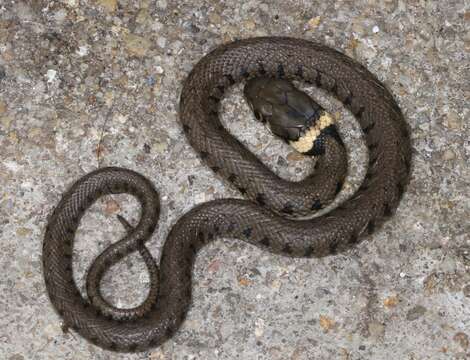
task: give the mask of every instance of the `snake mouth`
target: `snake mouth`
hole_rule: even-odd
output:
[[[334,124],[334,119],[329,113],[325,111],[321,111],[320,115],[316,121],[312,122],[312,125],[308,126],[300,134],[299,138],[296,140],[290,140],[289,143],[295,150],[303,154],[309,154],[315,146],[315,142],[319,139],[325,129]]]

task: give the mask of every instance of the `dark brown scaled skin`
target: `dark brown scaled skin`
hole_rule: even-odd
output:
[[[409,176],[411,149],[406,125],[400,110],[391,95],[379,81],[362,66],[344,55],[323,45],[299,39],[266,37],[247,39],[221,46],[203,58],[193,69],[184,83],[180,103],[180,117],[188,140],[209,166],[241,190],[251,200],[223,199],[201,204],[182,216],[172,228],[163,248],[158,272],[144,245],[156,228],[159,212],[158,195],[148,180],[133,171],[119,168],[102,168],[80,179],[62,198],[48,222],[43,245],[43,262],[45,282],[51,301],[66,325],[101,347],[117,351],[140,351],[159,345],[172,336],[184,320],[191,302],[191,279],[194,256],[202,246],[217,237],[237,238],[272,252],[296,257],[318,257],[336,253],[357,243],[361,235],[373,232],[377,225],[392,214],[397,207]],[[363,185],[349,200],[325,215],[308,220],[295,220],[288,217],[320,208],[318,197],[327,199],[341,187],[342,183],[331,185],[331,177],[342,180],[344,157],[336,139],[331,136],[325,136],[324,152],[319,158],[317,172],[297,184],[281,180],[225,130],[218,118],[219,101],[227,87],[242,80],[261,76],[307,81],[331,92],[354,114],[362,127],[369,152],[369,166]],[[135,228],[128,227],[128,235],[104,251],[97,259],[87,277],[87,291],[94,293],[92,301],[98,308],[80,295],[72,276],[72,248],[76,230],[82,216],[98,197],[114,193],[126,193],[134,195],[142,205],[141,219]],[[152,273],[151,298],[140,307],[121,312],[100,302],[99,281],[109,266],[134,251],[140,251]],[[325,172],[326,187],[318,182]],[[339,165],[331,165],[334,160],[340,161]]]

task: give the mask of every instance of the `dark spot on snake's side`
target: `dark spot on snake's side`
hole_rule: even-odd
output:
[[[170,326],[166,329],[165,334],[165,335],[168,339],[169,338],[173,335],[174,332],[171,326]]]
[[[150,225],[149,225],[147,229],[147,233],[148,235],[152,235],[154,233],[156,226],[156,224],[152,224]]]
[[[207,98],[210,100],[214,102],[214,103],[218,103],[220,100],[220,98],[213,95],[211,95]]]
[[[132,344],[131,346],[130,344],[128,348],[130,352],[135,352],[137,350],[138,346],[137,344]]]
[[[109,349],[113,351],[116,351],[118,349],[118,345],[116,343],[112,342],[109,344]]]
[[[347,97],[343,100],[343,104],[346,106],[350,106],[352,102],[352,98],[353,98],[351,93],[348,93]]]
[[[359,188],[359,191],[364,191],[368,189],[369,187],[367,183],[365,182],[363,182]]]
[[[278,78],[283,78],[285,75],[284,67],[282,63],[279,63],[277,69],[277,74]]]
[[[258,193],[256,197],[256,200],[259,205],[264,206],[266,204],[265,199],[265,195],[261,193]]]
[[[225,87],[222,85],[218,85],[217,88],[220,92],[221,93],[223,94],[225,90]]]
[[[230,174],[227,178],[228,181],[232,183],[234,183],[236,179],[237,176],[236,175],[232,173],[233,174]]]
[[[374,143],[368,146],[369,151],[373,151],[378,147],[378,143]]]
[[[225,79],[226,78],[230,85],[236,84],[235,83],[235,81],[232,75],[230,74],[224,75]]]
[[[246,228],[244,231],[243,229],[243,234],[246,238],[250,238],[251,235],[253,230],[251,227]]]
[[[369,167],[372,167],[375,163],[377,161],[377,157],[370,157],[369,160],[368,165],[369,163]]]
[[[314,170],[318,170],[319,166],[320,166],[320,162],[318,161],[316,161],[314,166]]]
[[[157,337],[153,338],[149,341],[149,347],[157,347],[160,343],[159,338]]]
[[[289,244],[287,244],[283,247],[282,251],[287,254],[291,255],[293,251]]]
[[[372,172],[367,172],[365,176],[364,180],[369,181],[373,178],[374,173]]]
[[[297,70],[295,74],[296,75],[300,78],[303,78],[303,69],[302,65],[299,64],[297,68]]]
[[[335,193],[336,196],[341,190],[343,185],[343,182],[341,181],[339,181],[336,186]]]
[[[262,62],[260,62],[258,63],[258,67],[259,71],[258,69],[260,75],[265,75],[266,73],[266,71]]]
[[[322,207],[321,201],[319,199],[315,199],[311,207],[311,210],[320,210]]]
[[[330,91],[337,96],[338,94],[338,88],[337,83],[334,79],[334,83]]]
[[[201,151],[200,154],[201,159],[203,159],[203,160],[207,158],[208,157],[208,153],[204,151]]]
[[[187,132],[191,129],[190,128],[188,125],[184,124],[183,125],[183,129],[186,133]]]
[[[404,161],[405,167],[408,173],[410,170],[411,166],[411,162],[410,158],[406,158]]]
[[[205,241],[205,237],[203,232],[201,231],[200,230],[197,234],[197,238],[198,242],[203,244]]]
[[[320,88],[322,87],[321,78],[321,73],[318,71],[317,70],[316,76],[314,81],[315,81],[316,86]]]
[[[349,242],[350,244],[354,244],[358,242],[358,238],[357,234],[353,233],[352,232],[350,239],[349,237]]]
[[[239,187],[238,189],[240,192],[240,193],[244,195],[245,193],[246,195],[247,189],[243,187]]]
[[[195,245],[192,243],[189,245],[189,248],[192,254],[195,254],[197,250]]]
[[[305,249],[304,256],[307,257],[311,257],[313,255],[314,251],[314,247],[313,246],[309,246]]]
[[[290,203],[286,203],[282,209],[281,208],[281,212],[282,212],[286,214],[292,214],[293,212],[293,205]]]
[[[89,194],[87,196],[87,201],[90,203],[94,201],[95,199],[95,197],[93,195]]]
[[[404,186],[400,183],[398,183],[397,186],[398,193],[398,197],[401,198],[403,196],[404,190]]]
[[[389,204],[386,203],[384,206],[383,216],[384,215],[386,217],[390,217],[392,214],[392,210]]]
[[[366,134],[367,134],[374,128],[375,124],[376,123],[372,123],[367,126],[363,128],[362,127],[362,131]]]
[[[214,239],[214,233],[210,232],[207,234],[207,240],[211,241],[212,240]]]
[[[243,78],[247,78],[249,77],[249,73],[247,69],[248,68],[243,67],[240,72],[240,76],[245,77]]]
[[[270,245],[270,241],[268,237],[264,237],[260,242],[260,244],[265,245],[263,246],[268,246]]]
[[[365,109],[365,107],[364,106],[360,106],[358,110],[354,113],[355,117],[360,118],[362,115]]]
[[[369,234],[372,234],[374,232],[375,228],[375,224],[374,220],[371,220],[367,225],[367,229]]]
[[[220,167],[216,166],[211,166],[213,167],[209,167],[211,168],[213,172],[217,173],[220,169]]]
[[[339,242],[339,241],[334,240],[336,241],[334,241],[329,244],[329,248],[330,254],[336,254],[338,250]]]

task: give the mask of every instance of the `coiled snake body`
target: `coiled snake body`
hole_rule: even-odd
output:
[[[51,301],[66,325],[99,346],[118,351],[138,351],[161,344],[177,330],[183,321],[191,301],[191,272],[195,255],[199,248],[215,237],[231,237],[240,239],[273,252],[300,257],[317,257],[335,253],[355,244],[363,233],[371,233],[377,224],[392,214],[397,206],[409,176],[411,151],[407,127],[400,110],[390,94],[380,82],[362,66],[344,55],[325,46],[300,39],[265,37],[237,41],[220,47],[204,57],[193,69],[185,82],[180,99],[180,117],[188,140],[212,169],[234,184],[251,200],[225,199],[203,203],[182,216],[170,231],[163,248],[159,268],[155,264],[144,244],[155,230],[159,212],[158,195],[148,180],[133,171],[117,168],[103,168],[86,175],[71,187],[58,204],[48,222],[43,245],[43,263],[45,282]],[[325,215],[307,220],[296,220],[291,217],[321,208],[330,201],[341,187],[345,173],[344,156],[336,138],[327,136],[315,173],[298,183],[291,183],[280,179],[224,129],[217,116],[218,103],[225,90],[234,83],[256,76],[295,79],[312,83],[332,93],[356,116],[363,130],[369,151],[368,170],[362,186],[349,200]],[[87,275],[88,301],[80,295],[72,275],[72,249],[75,232],[85,211],[98,197],[114,193],[133,194],[141,202],[142,214],[139,222],[123,239],[107,248],[94,262]],[[100,296],[99,283],[106,269],[133,251],[139,251],[148,267],[151,281],[149,296],[141,305],[133,309],[115,309]]]

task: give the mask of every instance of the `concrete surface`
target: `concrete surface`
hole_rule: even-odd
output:
[[[470,276],[469,125],[468,121],[470,24],[468,1],[383,0],[353,1],[156,1],[106,0],[18,1],[0,0],[0,269],[0,359],[40,359],[470,359]],[[150,244],[155,257],[173,222],[196,204],[212,199],[240,195],[204,166],[185,140],[176,114],[182,82],[192,67],[210,49],[232,39],[266,34],[295,36],[321,41],[341,50],[363,63],[393,90],[413,132],[414,163],[412,181],[396,216],[368,241],[348,253],[319,260],[295,260],[272,255],[235,240],[219,239],[201,252],[196,263],[193,306],[182,329],[162,347],[134,355],[118,355],[98,349],[73,332],[63,335],[60,318],[55,314],[46,295],[41,272],[41,244],[47,217],[65,189],[75,180],[99,165],[113,165],[133,168],[152,179],[163,194],[160,228]],[[225,124],[278,173],[288,178],[298,178],[308,171],[309,161],[302,160],[255,123],[237,87],[223,104]],[[121,212],[134,222],[139,218],[135,203],[124,196],[103,199],[88,212],[78,233],[74,271],[81,286],[86,269],[98,252],[124,233],[114,216]],[[135,304],[144,297],[147,278],[140,258],[131,256],[115,268],[124,274],[107,277],[105,291],[119,306]],[[361,174],[365,157],[357,130],[351,117],[321,92],[317,98],[339,115],[348,145],[353,148],[350,172]],[[343,196],[357,186],[353,176]]]

